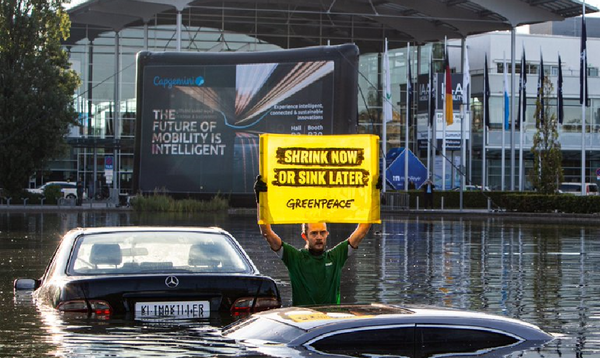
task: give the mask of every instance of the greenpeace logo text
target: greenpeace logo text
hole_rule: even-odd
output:
[[[202,76],[192,77],[173,77],[171,78],[167,77],[155,76],[153,80],[153,85],[171,89],[174,86],[202,86],[204,83],[204,79]]]

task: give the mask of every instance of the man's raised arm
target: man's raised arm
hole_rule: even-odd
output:
[[[260,231],[262,236],[266,239],[270,246],[273,251],[277,251],[281,248],[282,244],[282,240],[272,229],[270,224],[259,224]],[[261,175],[258,175],[254,184],[254,188],[257,206],[257,221],[260,222],[260,209],[259,200],[260,192],[267,192],[267,185],[262,179]]]
[[[359,244],[360,244],[364,237],[366,236],[370,229],[372,224],[368,223],[362,223],[357,225],[357,227],[347,240],[352,248],[357,249]]]
[[[277,251],[281,248],[282,244],[282,240],[281,239],[272,229],[270,224],[260,224],[259,226],[262,236],[266,239],[270,246],[273,251]]]

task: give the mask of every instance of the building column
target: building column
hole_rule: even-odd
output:
[[[180,10],[177,11],[176,22],[176,48],[177,52],[181,52],[181,39],[182,19],[182,14]]]
[[[119,190],[119,166],[120,162],[119,157],[120,152],[119,145],[121,135],[120,112],[120,41],[119,30],[115,30],[115,45],[114,72],[115,70],[114,79],[114,98],[113,122],[114,134],[113,181],[112,186],[118,194]],[[118,200],[117,196],[116,200]]]

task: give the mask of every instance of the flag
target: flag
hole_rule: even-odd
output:
[[[587,78],[587,52],[586,48],[587,36],[586,28],[585,15],[582,15],[581,43],[580,60],[580,104],[584,104],[584,98],[585,100],[585,106],[587,107],[589,104],[588,79]]]
[[[463,73],[463,81],[462,85],[463,91],[463,103],[466,104],[465,110],[467,110],[470,102],[468,97],[469,91],[468,93],[468,88],[470,85],[470,69],[469,64],[467,47],[465,46],[464,58]]]
[[[433,126],[434,121],[435,117],[436,105],[436,96],[434,79],[435,75],[433,63],[433,58],[431,54],[430,59],[429,84],[429,106],[428,110],[429,114],[429,126]]]
[[[408,53],[407,58],[407,64],[408,68],[407,75],[407,92],[406,117],[408,122],[407,122],[410,127],[411,124],[411,120],[412,116],[411,112],[413,100],[413,86],[412,81],[411,68],[410,53]]]
[[[563,79],[561,63],[561,58],[559,54],[558,61],[558,71],[557,92],[557,97],[558,95],[557,103],[558,121],[561,125],[563,123],[564,115],[563,92]]]
[[[509,130],[509,111],[510,105],[508,91],[507,66],[505,58],[504,61],[503,65],[504,79],[504,126],[505,130]]]
[[[489,80],[488,67],[487,56],[487,52],[485,56],[484,67],[484,123],[487,128],[490,124],[490,112],[489,101],[490,95]]]
[[[385,44],[385,48],[383,62],[383,80],[384,84],[383,109],[383,117],[384,123],[390,122],[393,117],[392,107],[391,86],[391,79],[389,63],[388,49],[386,40]]]
[[[543,125],[544,121],[544,71],[543,58],[540,52],[540,66],[538,70],[538,75],[537,96],[537,100],[540,104],[541,109],[538,116],[539,118],[539,126]],[[535,124],[538,125],[538,123]]]
[[[445,104],[445,108],[446,124],[451,126],[453,123],[453,105],[452,86],[451,75],[449,63],[448,52],[446,48],[445,55],[445,92],[444,96]]]

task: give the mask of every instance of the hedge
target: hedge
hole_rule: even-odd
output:
[[[494,191],[490,192],[470,191],[463,191],[463,208],[470,209],[488,209],[488,200],[491,209],[505,209],[506,211],[525,212],[534,212],[547,213],[552,212],[575,213],[600,213],[600,196],[578,196],[567,194],[557,194],[549,195],[532,192],[508,192]],[[443,208],[450,209],[460,208],[460,191],[436,191],[434,194],[434,208],[441,208],[443,197]],[[424,193],[419,190],[409,190],[410,200],[410,208],[417,208],[417,197],[419,204],[419,208],[423,209],[424,201]]]

